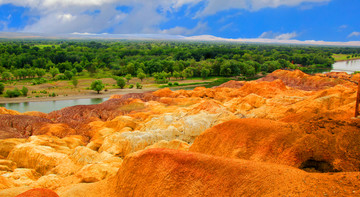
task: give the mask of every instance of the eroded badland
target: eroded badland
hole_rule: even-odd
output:
[[[216,88],[173,91],[166,89],[140,94],[115,95],[109,100],[99,105],[69,107],[46,114],[38,112],[19,113],[0,107],[0,196],[75,196],[235,196],[360,196],[360,119],[354,117],[356,97],[360,74],[335,73],[308,75],[299,71],[278,70],[257,81],[243,82],[230,81]]]

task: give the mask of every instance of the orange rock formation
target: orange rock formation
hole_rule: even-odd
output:
[[[309,75],[299,71],[278,70],[257,81],[241,82],[231,81],[214,88],[199,87],[192,90],[183,90],[173,91],[168,88],[140,94],[114,95],[107,101],[98,105],[78,106],[69,107],[46,114],[38,112],[27,112],[23,114],[0,107],[0,196],[15,196],[34,188],[45,188],[53,190],[61,196],[75,196],[79,194],[86,196],[211,196],[277,196],[281,195],[320,196],[334,195],[341,196],[359,195],[359,177],[360,155],[359,142],[360,120],[353,118],[357,87],[353,81],[360,78],[360,74],[333,73]]]

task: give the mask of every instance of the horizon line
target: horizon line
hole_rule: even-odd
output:
[[[181,35],[159,34],[116,34],[102,33],[98,34],[85,32],[83,33],[76,32],[64,34],[52,34],[25,32],[0,32],[0,39],[47,39],[51,40],[62,39],[85,39],[94,40],[98,39],[107,40],[154,40],[189,41],[197,41],[220,42],[244,43],[280,44],[310,45],[327,46],[360,47],[360,41],[348,41],[344,42],[338,41],[308,40],[303,41],[294,39],[286,39],[288,40],[265,38],[227,38],[219,37],[211,35],[205,35],[185,36]]]

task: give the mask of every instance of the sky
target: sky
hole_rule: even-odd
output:
[[[179,35],[188,37],[207,36],[207,38],[242,39],[257,39],[312,41],[343,42],[360,41],[360,0],[354,0],[0,0],[0,32],[35,33],[40,33],[50,35],[64,34],[77,35],[111,35],[116,34],[139,35],[156,35],[160,37],[170,35]]]

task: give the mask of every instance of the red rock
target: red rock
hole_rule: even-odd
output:
[[[341,121],[321,120],[298,124],[294,123],[285,123],[261,119],[236,119],[215,126],[207,130],[196,139],[190,148],[190,151],[219,156],[234,158],[283,164],[295,167],[300,167],[308,162],[312,160],[325,163],[331,168],[327,171],[360,171],[360,147],[357,143],[360,141],[359,128],[352,124]]]
[[[45,123],[52,123],[49,119],[37,117],[36,116],[18,115],[17,115],[4,114],[0,115],[0,139],[13,138],[26,138],[30,136],[37,130],[42,127]]]
[[[25,192],[16,196],[17,197],[59,197],[55,192],[49,189],[39,188],[35,188],[37,189],[32,189]]]
[[[353,191],[358,192],[359,173],[341,173],[337,175],[309,173],[291,167],[280,165],[235,159],[230,159],[202,154],[168,149],[149,149],[144,151],[138,152],[126,158],[122,166],[116,175],[102,185],[108,188],[96,191],[98,195],[109,196],[222,196],[280,196],[284,194],[294,196],[323,196],[324,193],[329,194],[340,193],[343,195],[354,195]],[[93,190],[90,194],[94,194]]]

